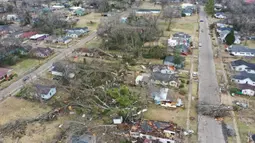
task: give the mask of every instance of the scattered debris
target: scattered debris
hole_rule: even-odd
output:
[[[186,136],[194,134],[194,131],[192,130],[186,130],[188,131],[184,131],[184,135]]]
[[[204,104],[200,104],[197,109],[198,113],[202,114],[203,115],[214,117],[224,117],[229,115],[229,111],[231,111],[234,109],[230,106],[227,106],[222,104],[218,105],[212,105]]]
[[[246,109],[247,107],[248,109],[248,104],[243,102],[238,101],[234,100],[236,101],[233,101],[233,105],[234,104]]]

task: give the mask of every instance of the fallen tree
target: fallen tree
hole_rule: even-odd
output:
[[[200,114],[213,117],[215,118],[216,117],[222,117],[229,116],[229,111],[233,110],[233,108],[232,107],[221,104],[217,105],[203,104],[199,104],[197,107],[197,112]]]

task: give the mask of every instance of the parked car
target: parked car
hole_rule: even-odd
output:
[[[204,22],[201,18],[200,22]]]
[[[246,38],[249,40],[255,40],[255,36],[250,36]]]

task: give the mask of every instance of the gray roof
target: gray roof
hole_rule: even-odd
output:
[[[156,80],[162,81],[166,82],[175,81],[177,80],[177,76],[176,78],[175,74],[168,74],[156,73],[152,73],[151,75],[151,79]]]
[[[249,78],[253,81],[255,81],[255,74],[250,74],[246,72],[241,72],[238,74],[233,76],[234,79],[242,80],[248,78]]]
[[[235,60],[237,61],[232,61],[231,64],[232,67],[243,65],[247,66],[248,68],[246,69],[255,69],[255,64],[246,62],[247,61],[241,60]]]
[[[248,52],[255,53],[255,49],[253,49],[240,45],[233,45],[230,47],[230,51],[233,52]]]
[[[183,32],[178,32],[174,34],[173,33],[173,37],[184,38],[191,38],[191,36],[190,35]]]
[[[254,86],[247,84],[239,84],[238,87],[240,89],[249,89],[255,91],[255,86]]]
[[[56,87],[52,85],[53,86],[48,86],[42,85],[36,84],[38,85],[35,85],[37,93],[40,94],[48,94],[49,92],[52,88],[56,88]]]

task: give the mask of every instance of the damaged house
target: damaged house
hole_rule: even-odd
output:
[[[156,73],[152,73],[151,76],[151,83],[156,84],[157,84],[165,86],[169,86],[178,87],[179,83],[179,81],[175,74],[168,74]]]
[[[166,143],[173,143],[177,142],[178,139],[179,141],[182,133],[182,129],[177,126],[177,124],[170,122],[164,122],[148,120],[142,120],[144,121],[139,121],[134,124],[131,128],[130,132],[130,136],[137,139],[144,138],[150,141],[150,142],[158,140],[159,142]]]

